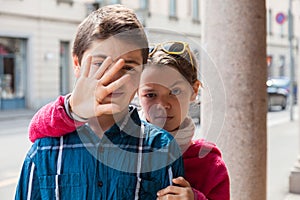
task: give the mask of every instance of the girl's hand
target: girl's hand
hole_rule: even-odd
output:
[[[116,80],[112,81],[112,79],[119,71],[124,65],[124,60],[120,59],[111,67],[112,60],[109,56],[104,60],[100,67],[92,63],[92,56],[89,56],[83,66],[80,76],[77,81],[74,89],[70,97],[70,106],[72,111],[79,116],[85,118],[89,118],[97,116],[101,116],[103,114],[111,114],[116,113],[121,111],[119,105],[109,102],[102,102],[107,96],[127,82],[130,78],[130,76],[125,74]]]
[[[172,182],[176,185],[166,187],[166,188],[159,191],[158,191],[157,195],[157,199],[160,200],[193,200],[194,198],[194,194],[192,189],[188,181],[186,181],[183,177],[179,177],[172,180]]]

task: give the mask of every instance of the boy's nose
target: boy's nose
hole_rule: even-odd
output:
[[[120,71],[119,71],[115,73],[112,77],[110,82],[112,82],[118,79],[124,75],[125,74]]]
[[[117,80],[121,78],[119,77],[122,77],[124,74],[123,70],[121,69],[113,75],[110,80],[108,84]],[[116,62],[113,62],[110,67],[114,66]]]

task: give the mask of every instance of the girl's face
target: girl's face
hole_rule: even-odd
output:
[[[138,91],[139,99],[141,105],[144,111],[147,120],[151,123],[163,128],[168,131],[173,131],[177,129],[183,121],[188,114],[189,105],[191,101],[195,100],[199,86],[197,81],[196,86],[192,87],[187,81],[176,69],[166,65],[161,67],[150,65],[151,66],[146,66],[142,73],[141,78],[140,86]]]

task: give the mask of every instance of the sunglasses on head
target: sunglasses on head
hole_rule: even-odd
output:
[[[166,42],[155,44],[150,44],[149,47],[149,57],[153,57],[151,56],[159,49],[163,51],[168,54],[173,55],[180,55],[186,52],[187,52],[189,56],[190,62],[194,70],[194,64],[190,48],[189,47],[188,43],[180,41],[173,41],[175,42],[169,41],[171,42]]]

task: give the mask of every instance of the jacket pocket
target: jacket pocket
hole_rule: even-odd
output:
[[[157,181],[148,180],[142,179],[141,184],[140,195],[140,199],[146,200],[150,200],[157,199],[157,192],[161,189],[162,189],[161,183]]]
[[[136,191],[137,178],[136,176],[126,175],[122,175],[118,177],[117,181],[117,185],[115,194],[117,194],[117,196],[115,199],[125,200],[129,200],[134,199]],[[139,195],[139,199],[146,200],[152,200],[157,198],[157,194],[156,196],[157,191],[159,191],[161,187],[161,183],[157,181],[142,179],[140,184]]]
[[[42,199],[56,199],[56,188],[58,188],[59,192],[59,199],[62,200],[66,199],[67,200],[79,200],[86,199],[86,192],[87,188],[85,183],[82,180],[80,173],[72,173],[70,174],[53,175],[41,176],[39,178],[40,187],[41,191],[41,195]],[[56,182],[58,182],[58,187],[56,186]]]

